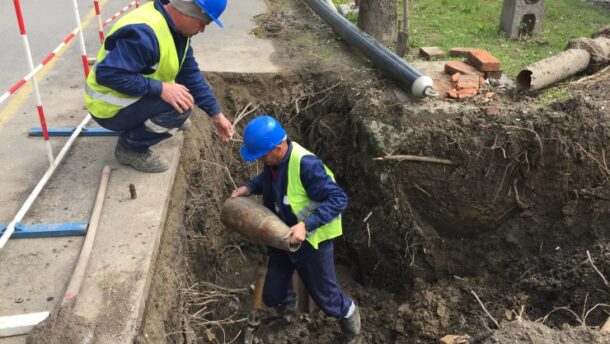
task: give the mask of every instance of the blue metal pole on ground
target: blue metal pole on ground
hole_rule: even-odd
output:
[[[105,128],[91,127],[84,126],[79,136],[118,136],[119,132],[106,129]],[[66,127],[60,127],[58,128],[48,128],[48,132],[49,136],[61,137],[70,136],[74,132],[76,128]],[[41,128],[33,128],[29,131],[28,135],[32,137],[42,137],[43,133]]]
[[[13,238],[29,238],[50,237],[73,236],[81,236],[86,234],[88,224],[87,220],[82,222],[75,222],[52,224],[48,224],[28,225],[18,222],[15,226],[15,230],[11,236]],[[6,229],[8,225],[0,225],[0,235],[2,235]]]

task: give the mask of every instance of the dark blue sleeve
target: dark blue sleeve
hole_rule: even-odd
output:
[[[132,24],[121,28],[108,37],[105,42],[105,47],[107,51],[105,58],[100,62],[96,64],[96,79],[98,83],[130,96],[160,96],[162,85],[160,81],[144,77],[143,74],[149,74],[154,71],[150,68],[159,62],[159,51],[157,39],[152,29],[147,24]]]
[[[245,183],[245,186],[250,190],[251,194],[260,195],[263,193],[263,182],[262,182],[266,175],[267,174],[269,173],[267,168],[265,168],[261,173]]]
[[[308,231],[312,231],[330,222],[340,215],[343,210],[347,207],[348,199],[343,189],[336,184],[326,172],[323,163],[316,156],[310,155],[306,155],[301,160],[301,180],[309,198],[313,201],[319,202],[320,206],[304,219]]]
[[[189,47],[181,70],[176,79],[177,83],[185,85],[193,96],[198,107],[202,109],[210,116],[214,116],[222,112],[222,111],[212,90],[204,78],[194,57],[192,47]]]

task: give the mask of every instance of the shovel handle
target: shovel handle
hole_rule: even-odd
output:
[[[262,297],[267,269],[266,260],[260,260],[258,264],[257,271],[257,278],[255,284],[253,301],[252,308],[254,310],[259,310],[262,305]]]

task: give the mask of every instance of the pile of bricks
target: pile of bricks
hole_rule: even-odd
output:
[[[487,51],[482,49],[466,48],[453,48],[450,52],[450,56],[466,58],[465,62],[455,61],[447,62],[444,67],[445,73],[451,75],[451,79],[455,87],[447,92],[448,97],[456,99],[465,99],[470,98],[478,94],[480,90],[485,84],[487,78],[499,79],[502,74],[500,61]],[[494,94],[488,91],[485,96],[490,99]]]

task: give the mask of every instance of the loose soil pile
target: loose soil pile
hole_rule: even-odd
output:
[[[274,113],[287,128],[290,137],[317,153],[335,174],[351,200],[344,218],[344,236],[335,241],[339,278],[345,292],[354,297],[362,308],[363,343],[434,343],[447,334],[468,336],[471,343],[610,343],[610,335],[598,331],[610,314],[610,288],[602,277],[610,278],[610,155],[610,101],[607,96],[610,83],[608,73],[579,84],[567,85],[570,99],[538,109],[535,97],[526,97],[501,88],[493,100],[478,98],[465,103],[438,99],[412,101],[374,71],[358,67],[352,58],[340,64],[303,54],[295,71],[278,75],[208,74],[226,112],[245,115],[237,131],[255,114]],[[219,210],[232,189],[258,173],[262,165],[246,165],[239,159],[239,142],[221,146],[212,136],[209,121],[200,115],[187,133],[178,185],[184,190],[175,195],[161,258],[141,342],[198,343],[238,343],[246,326],[257,262],[264,257],[264,250],[223,229],[219,219]],[[287,326],[268,308],[256,333],[256,343],[335,343],[339,338],[339,326],[320,312],[300,313],[298,321]],[[286,9],[261,18],[261,32],[282,39],[293,32],[313,29],[318,40],[334,47],[334,37],[310,15],[298,17]],[[448,160],[444,163],[391,160],[389,156],[408,155]],[[499,115],[486,115],[488,106],[498,107]]]

